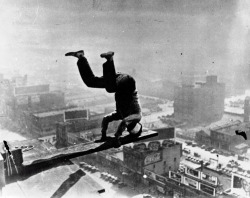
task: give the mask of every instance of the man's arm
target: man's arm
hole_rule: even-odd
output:
[[[120,113],[119,115],[116,111],[114,112],[113,112],[105,116],[102,121],[102,132],[105,132],[105,134],[108,127],[108,124],[113,121],[117,120],[121,120],[121,118]]]
[[[123,119],[123,122],[127,123],[125,124],[127,125],[131,123],[132,122],[139,122],[140,121],[142,117],[141,113],[137,114],[134,114],[130,115]]]
[[[119,125],[117,130],[115,134],[116,137],[120,137],[121,136],[123,131],[125,131],[125,130],[129,124],[131,124],[133,122],[137,123],[140,122],[140,121],[142,117],[141,113],[137,114],[133,114],[129,116],[128,116],[122,120],[122,121]]]

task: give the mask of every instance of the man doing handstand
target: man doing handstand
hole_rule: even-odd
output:
[[[106,133],[108,126],[109,122],[117,120],[122,120],[117,129],[115,136],[116,140],[115,147],[119,147],[121,145],[120,138],[123,132],[126,128],[130,135],[135,137],[135,138],[140,136],[142,131],[142,125],[139,123],[141,119],[141,108],[138,100],[138,96],[136,88],[136,83],[133,77],[127,74],[120,73],[116,73],[113,58],[115,52],[109,52],[99,55],[107,60],[103,65],[103,77],[98,77],[94,75],[88,62],[84,55],[84,51],[82,49],[81,51],[73,52],[66,53],[65,56],[73,56],[78,58],[77,64],[81,77],[83,81],[88,87],[95,88],[105,88],[108,93],[115,93],[116,111],[110,114],[105,116],[102,121],[102,135],[100,141],[106,141],[107,139]]]

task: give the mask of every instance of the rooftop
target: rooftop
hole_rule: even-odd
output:
[[[232,136],[235,136],[236,135],[235,131],[238,130],[239,130],[239,126],[232,126],[229,128],[225,128],[217,130],[216,131],[220,133]]]
[[[244,148],[249,147],[248,144],[244,143],[243,143],[236,145],[235,148],[240,149]]]
[[[235,131],[237,130],[241,131],[245,131],[247,135],[250,134],[250,132],[249,127],[247,123],[241,123],[241,122],[237,124],[237,121],[236,124],[231,126],[229,126],[227,125],[226,127],[217,129],[218,130],[214,130],[220,133],[226,134],[232,136],[236,135]]]
[[[240,115],[244,115],[244,109],[236,107],[233,107],[225,106],[224,111],[226,113],[230,113]]]
[[[69,111],[80,110],[84,110],[84,108],[80,107],[74,107],[76,108],[64,109],[51,111],[39,113],[32,114],[37,117],[45,117],[57,115],[62,114],[64,114],[65,111]]]
[[[200,164],[196,164],[190,161],[188,161],[184,159],[181,161],[181,165],[182,164],[193,169],[197,169],[201,167],[201,165]]]
[[[211,130],[216,131],[223,129],[221,130],[225,129],[224,130],[233,127],[231,126],[235,126],[241,124],[241,121],[238,120],[234,121],[228,121],[223,120],[216,122],[211,124],[211,125],[208,126]]]
[[[83,196],[97,198],[101,197],[99,193],[103,192],[106,190],[96,182],[76,165],[69,161],[61,164],[53,166],[48,169],[44,168],[28,176],[20,178],[7,184],[3,189],[2,196],[5,197],[32,198],[34,197],[39,198],[49,197],[53,198],[58,197],[74,197],[74,198]]]
[[[202,127],[200,131],[197,132],[203,132],[209,136],[210,136],[211,132],[209,129],[210,128]]]

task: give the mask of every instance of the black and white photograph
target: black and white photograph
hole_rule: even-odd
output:
[[[0,0],[0,198],[156,198],[250,198],[250,0]]]

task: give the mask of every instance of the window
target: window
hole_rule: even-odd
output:
[[[176,156],[174,159],[174,162],[176,162]]]
[[[171,166],[169,166],[169,170],[171,170]]]
[[[155,169],[155,163],[153,166],[153,169]]]
[[[163,165],[166,166],[166,162],[165,160]]]

